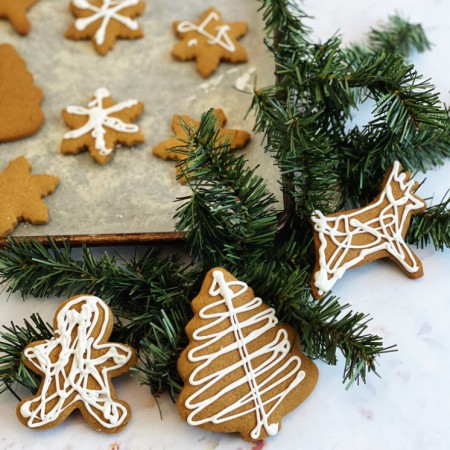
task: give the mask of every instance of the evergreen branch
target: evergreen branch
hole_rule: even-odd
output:
[[[156,302],[170,301],[178,296],[189,280],[187,268],[179,264],[175,258],[161,258],[155,250],[151,249],[138,259],[119,263],[106,252],[96,259],[90,249],[82,246],[80,260],[73,257],[70,245],[65,242],[60,248],[54,240],[49,239],[47,247],[34,240],[27,241],[10,238],[7,246],[0,250],[0,284],[8,283],[8,292],[20,291],[23,296],[33,295],[38,298],[48,297],[52,295],[70,297],[88,292],[105,300],[109,305],[118,309],[123,308],[134,311],[145,306],[140,301],[150,298]]]
[[[289,0],[258,0],[261,5],[260,10],[263,10],[263,20],[265,24],[265,33],[269,36],[279,35],[283,42],[292,40],[298,43],[306,43],[309,35],[311,31],[309,27],[304,24],[302,20],[309,17],[301,10],[297,2]],[[280,29],[284,32],[279,33]]]
[[[282,175],[293,174],[290,193],[295,199],[297,210],[300,218],[308,217],[314,209],[331,210],[335,202],[336,187],[338,182],[337,177],[332,175],[337,161],[332,157],[329,139],[326,133],[321,132],[316,123],[320,120],[321,112],[308,114],[297,109],[295,105],[287,106],[280,103],[277,99],[266,96],[264,92],[255,92],[253,107],[257,110],[258,118],[255,127],[256,132],[265,132],[266,142],[266,151],[273,155]]]
[[[421,53],[431,49],[431,44],[420,24],[414,24],[409,22],[398,14],[389,17],[387,23],[378,28],[372,28],[368,35],[370,49],[374,51],[381,51],[390,54],[398,54],[408,58],[413,51]]]
[[[19,401],[20,398],[16,391],[18,386],[22,386],[33,393],[37,392],[40,382],[38,376],[24,365],[22,358],[22,352],[26,346],[36,341],[48,339],[52,337],[52,331],[50,326],[44,322],[38,314],[33,314],[28,322],[26,319],[23,326],[19,326],[12,324],[9,326],[3,326],[4,331],[0,331],[0,394],[6,391],[10,391]]]
[[[450,197],[448,193],[441,203],[430,207],[420,214],[413,216],[406,238],[406,241],[411,244],[414,244],[422,248],[432,243],[436,250],[442,250],[445,248],[450,248]]]
[[[174,329],[173,324],[173,318],[169,317],[166,312],[162,309],[160,324],[153,324],[148,337],[141,342],[140,353],[140,363],[138,366],[138,376],[141,382],[149,386],[153,395],[157,395],[165,391],[169,393],[170,397],[174,400],[176,395],[182,388],[182,382],[178,374],[177,367],[177,361],[182,351],[187,345],[187,339],[184,332],[184,327],[180,330]],[[191,317],[183,317],[183,324],[187,324]],[[175,323],[181,323],[180,320]]]
[[[351,306],[347,304],[341,305],[335,297],[328,296],[320,301],[308,300],[301,303],[301,308],[294,304],[290,305],[291,322],[296,325],[306,354],[320,359],[331,365],[335,365],[337,361],[338,350],[342,353],[345,359],[343,382],[347,382],[349,388],[353,382],[361,380],[365,383],[368,371],[376,372],[375,361],[384,353],[395,351],[395,346],[384,347],[382,338],[367,332],[369,317],[362,313],[344,312]]]
[[[276,199],[268,190],[263,179],[256,174],[256,169],[245,168],[245,160],[243,156],[237,156],[229,152],[229,144],[219,139],[217,133],[217,119],[212,110],[202,116],[198,130],[185,129],[191,138],[185,149],[187,159],[182,161],[183,172],[192,191],[192,196],[179,199],[182,203],[176,214],[178,230],[186,230],[186,239],[192,259],[203,267],[222,264],[231,257],[245,258],[248,253],[255,255],[273,245],[277,228],[277,213],[274,207]]]
[[[431,44],[426,35],[421,25],[411,23],[397,14],[388,17],[388,22],[379,28],[371,28],[368,34],[368,41],[367,45],[353,44],[343,50],[344,57],[352,67],[357,68],[362,61],[369,56],[377,53],[391,55],[400,55],[407,59],[414,51],[421,53],[431,49]]]

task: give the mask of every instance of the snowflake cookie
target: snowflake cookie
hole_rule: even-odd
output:
[[[19,221],[23,220],[35,224],[43,224],[48,222],[49,218],[48,208],[42,198],[53,193],[59,183],[59,177],[44,174],[34,175],[31,174],[31,165],[25,157],[21,156],[10,162],[4,171],[0,173],[0,236],[5,236],[12,232]]]
[[[70,39],[76,40],[87,39],[92,39],[96,51],[101,55],[107,54],[113,47],[118,38],[127,39],[135,39],[143,37],[143,32],[138,22],[135,18],[143,13],[146,3],[142,0],[72,0],[71,5],[71,9],[72,13],[76,19],[74,23],[66,32],[65,36]]]
[[[31,25],[27,17],[27,11],[39,0],[0,0],[0,19],[3,18],[7,19],[11,24],[17,33],[24,36],[28,34],[31,28]]]
[[[247,55],[246,51],[237,41],[247,33],[248,27],[245,22],[224,22],[220,13],[214,8],[208,8],[201,16],[200,20],[195,23],[188,21],[178,21],[174,22],[174,30],[177,36],[181,41],[175,44],[172,50],[172,56],[179,60],[184,61],[196,60],[198,73],[204,77],[210,76],[217,68],[221,61],[225,61],[233,63],[247,62]]]
[[[419,183],[411,180],[411,172],[402,172],[402,167],[399,162],[395,162],[384,179],[381,192],[375,200],[365,207],[324,216],[320,211],[315,211],[311,219],[313,225],[316,254],[316,263],[311,281],[312,294],[316,298],[320,298],[333,287],[337,280],[341,278],[347,270],[381,258],[387,257],[394,261],[410,278],[418,278],[423,276],[423,267],[421,262],[407,245],[404,239],[409,227],[412,215],[422,212],[427,206],[425,201],[414,194],[418,187]]]
[[[130,100],[119,103],[114,102],[107,88],[100,88],[96,91],[94,99],[86,107],[76,106],[70,106],[63,110],[63,117],[66,124],[74,130],[65,134],[61,148],[62,154],[75,154],[88,149],[94,160],[100,164],[105,164],[112,156],[117,143],[130,147],[144,142],[144,138],[138,126],[132,123],[141,115],[144,107],[143,103],[136,100]]]
[[[99,298],[88,295],[81,295],[65,301],[57,310],[54,319],[54,337],[48,340],[35,342],[25,348],[23,354],[25,365],[42,378],[37,394],[20,402],[17,408],[17,416],[22,423],[32,429],[44,429],[53,427],[64,421],[77,408],[89,424],[98,431],[113,433],[123,430],[130,418],[131,410],[127,403],[117,399],[111,379],[129,371],[136,364],[137,358],[134,350],[126,345],[108,342],[113,326],[113,316],[109,307]]]
[[[189,134],[195,132],[198,128],[200,122],[186,115],[174,115],[172,121],[172,128],[176,136],[162,142],[153,148],[153,154],[165,160],[172,160],[183,161],[188,158],[187,149],[188,151],[187,143],[189,139]],[[217,118],[218,136],[217,144],[220,145],[226,141],[228,142],[230,151],[244,148],[249,142],[251,138],[251,134],[243,130],[227,129],[223,128],[227,122],[227,118],[222,109],[217,109],[213,111]],[[176,168],[177,172],[177,179],[181,182],[186,182],[186,178],[183,174],[185,165],[179,163]]]
[[[185,328],[190,343],[180,356],[177,367],[184,384],[177,403],[180,415],[191,425],[218,432],[239,432],[245,440],[256,441],[277,434],[281,427],[282,418],[302,403],[314,389],[318,378],[318,370],[315,364],[302,353],[299,336],[292,327],[279,323],[274,310],[262,302],[244,282],[238,280],[222,268],[216,268],[207,272],[199,294],[192,302],[194,317]]]

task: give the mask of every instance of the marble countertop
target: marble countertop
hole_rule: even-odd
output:
[[[307,401],[284,419],[281,433],[263,443],[249,444],[235,436],[215,434],[190,427],[179,417],[175,406],[166,395],[158,399],[159,406],[146,389],[128,376],[115,382],[119,396],[129,402],[133,410],[133,418],[126,430],[115,436],[103,435],[91,430],[76,413],[57,429],[46,431],[31,431],[21,425],[15,416],[16,400],[6,393],[0,397],[0,449],[19,450],[89,450],[227,450],[274,449],[343,450],[354,449],[375,450],[442,450],[450,448],[450,392],[448,380],[450,365],[450,251],[436,252],[429,248],[416,251],[424,263],[425,276],[418,280],[409,280],[392,263],[379,261],[351,271],[336,285],[335,292],[355,310],[369,313],[373,319],[369,325],[370,331],[382,335],[386,346],[396,344],[399,351],[382,356],[378,362],[379,378],[370,373],[366,384],[355,386],[346,391],[342,381],[343,361],[333,368],[319,362],[320,377],[317,387]],[[405,12],[412,20],[422,22],[434,46],[432,51],[413,58],[419,70],[432,78],[442,93],[442,99],[448,103],[450,86],[447,36],[450,29],[450,5],[448,0],[340,0],[322,0],[318,2],[306,0],[305,11],[317,17],[313,25],[317,34],[322,40],[340,28],[348,41],[361,40],[365,31],[395,11]],[[35,300],[22,301],[19,295],[9,295],[3,291],[0,295],[0,324],[7,324],[13,320],[18,323],[38,310],[46,320],[50,320],[61,299]],[[422,197],[434,195],[438,202],[449,186],[450,161],[445,166],[427,174],[427,182],[420,191]]]

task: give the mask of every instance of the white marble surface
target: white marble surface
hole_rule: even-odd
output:
[[[387,345],[398,344],[398,352],[385,355],[379,361],[380,378],[370,375],[366,385],[355,386],[347,392],[341,383],[342,365],[331,367],[318,363],[321,374],[317,388],[308,400],[283,420],[283,428],[279,435],[266,441],[264,449],[346,450],[351,449],[376,450],[445,450],[450,448],[450,394],[448,383],[450,364],[450,252],[437,253],[429,249],[417,251],[425,266],[425,276],[416,282],[408,279],[390,263],[378,262],[350,271],[336,286],[335,292],[353,305],[353,309],[371,314],[370,330],[381,335]],[[189,427],[178,416],[175,407],[166,396],[159,400],[162,417],[153,398],[131,378],[124,378],[117,383],[119,395],[132,405],[134,416],[128,428],[117,436],[106,436],[93,432],[76,414],[55,430],[42,432],[25,429],[15,418],[16,400],[7,394],[0,397],[0,449],[55,450],[83,449],[90,450],[148,450],[214,450],[250,450],[253,446],[240,440],[237,436],[218,435]],[[435,45],[432,52],[413,58],[420,70],[432,77],[441,90],[443,100],[448,102],[450,89],[447,37],[450,26],[450,2],[446,0],[364,0],[322,0],[318,2],[307,0],[305,10],[317,18],[314,25],[318,35],[324,39],[339,28],[351,40],[361,40],[365,30],[396,10],[406,12],[412,20],[421,21]],[[4,291],[0,296],[0,324],[8,324],[11,320],[20,321],[36,310],[50,321],[59,299],[22,301],[18,295],[8,296]],[[434,194],[440,199],[449,185],[450,162],[440,169],[428,174],[428,180],[421,192],[424,196]]]

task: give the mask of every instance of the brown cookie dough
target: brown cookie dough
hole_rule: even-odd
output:
[[[80,295],[63,302],[54,315],[54,337],[48,340],[35,342],[24,348],[23,359],[26,366],[42,378],[37,394],[20,402],[17,408],[17,416],[22,423],[32,429],[47,429],[56,426],[65,420],[73,411],[78,409],[89,424],[98,431],[113,433],[120,431],[127,425],[131,415],[130,407],[126,402],[118,400],[111,379],[129,371],[136,364],[137,358],[134,350],[126,345],[108,342],[113,326],[113,316],[109,307],[99,298],[89,295]]]
[[[0,236],[5,236],[12,232],[19,221],[23,220],[35,224],[43,224],[48,222],[49,218],[48,208],[42,198],[53,193],[59,183],[59,178],[55,176],[45,175],[31,175],[31,164],[22,156],[9,163],[6,169],[0,173]]]
[[[62,112],[64,121],[73,131],[66,133],[62,142],[61,149],[62,154],[76,154],[83,151],[88,150],[95,161],[100,164],[105,164],[112,158],[116,145],[120,144],[130,147],[144,142],[144,137],[138,126],[132,123],[141,115],[144,107],[143,103],[136,100],[130,100],[119,103],[114,102],[107,88],[98,88],[94,98],[87,107],[75,106],[69,106]]]
[[[33,77],[31,73],[27,71],[26,63],[12,46],[8,44],[0,45],[0,143],[21,139],[34,134],[39,130],[44,121],[44,115],[41,109],[41,103],[44,97],[42,90],[33,84]]]
[[[8,20],[14,28],[17,33],[24,36],[28,34],[31,28],[31,25],[27,17],[27,11],[39,0],[0,0],[0,19],[4,18]]]
[[[113,47],[118,38],[125,39],[135,39],[143,37],[143,32],[136,18],[144,12],[146,3],[142,0],[73,0],[70,5],[71,11],[76,19],[74,23],[66,32],[65,36],[70,39],[77,40],[92,39],[96,51],[101,55],[107,54]]]
[[[189,139],[189,130],[194,133],[198,128],[200,122],[186,115],[174,115],[172,121],[172,128],[176,136],[162,142],[152,149],[153,154],[165,160],[173,160],[182,161],[188,158],[187,151],[189,150],[186,143]],[[250,133],[242,130],[227,129],[223,128],[227,122],[227,118],[222,109],[216,109],[213,113],[217,116],[218,138],[218,145],[224,144],[228,140],[230,151],[241,149],[245,147],[249,142],[251,138]],[[177,165],[177,179],[181,182],[186,182],[186,178],[183,174],[184,170],[184,165]]]
[[[220,13],[214,8],[208,8],[201,16],[200,20],[195,23],[188,21],[178,21],[174,22],[174,30],[177,36],[181,41],[175,44],[171,53],[173,57],[181,61],[185,61],[196,60],[198,73],[203,77],[207,77],[215,72],[221,61],[236,63],[246,62],[248,60],[246,51],[237,41],[247,33],[248,29],[248,25],[244,22],[224,22]]]

